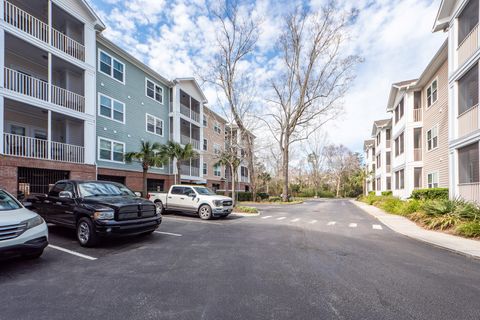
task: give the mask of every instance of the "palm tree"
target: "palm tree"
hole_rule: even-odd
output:
[[[232,175],[232,191],[231,189],[232,195],[233,204],[235,207],[236,201],[235,190],[236,178],[236,174],[241,163],[241,159],[239,158],[235,152],[231,152],[225,151],[220,154],[219,153],[217,165],[220,165],[225,166],[230,168]]]
[[[162,156],[172,161],[176,160],[177,172],[175,176],[175,184],[180,183],[181,179],[180,180],[181,170],[181,162],[187,160],[195,159],[198,158],[198,154],[193,148],[191,144],[186,144],[183,148],[181,144],[172,141],[168,141],[167,145],[162,145],[161,152]]]
[[[125,161],[128,163],[135,161],[140,163],[142,167],[143,173],[143,196],[147,197],[148,192],[147,187],[147,174],[150,167],[159,167],[167,162],[167,160],[164,156],[160,154],[160,150],[161,146],[159,143],[153,143],[149,142],[141,141],[141,146],[139,151],[135,152],[129,152],[125,154]]]

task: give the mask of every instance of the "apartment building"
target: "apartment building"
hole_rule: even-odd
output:
[[[214,190],[225,190],[226,179],[225,174],[225,166],[217,164],[219,156],[224,149],[225,145],[225,128],[227,121],[208,107],[204,107],[203,124],[203,130],[204,134],[202,146],[203,156],[203,165],[202,169],[203,173],[203,178],[206,179],[206,185]]]
[[[420,91],[421,95],[422,113],[417,115],[423,118],[422,142],[423,180],[422,186],[425,188],[434,188],[438,187],[445,188],[449,187],[448,131],[448,57],[447,42],[445,42],[438,51],[420,77],[416,84],[416,89]]]
[[[190,143],[198,153],[200,157],[181,162],[181,183],[206,184],[207,182],[203,175],[203,138],[203,119],[204,105],[208,102],[203,92],[197,82],[194,78],[178,78],[173,81],[170,96],[169,119],[169,125],[170,139],[181,144],[183,146]],[[173,173],[176,173],[176,164],[172,168]]]
[[[449,136],[450,194],[452,198],[461,197],[467,200],[480,202],[480,167],[479,160],[480,126],[480,116],[478,104],[479,98],[479,63],[480,57],[478,24],[479,26],[479,0],[443,0],[441,4],[435,21],[433,31],[445,31],[448,35],[448,71],[449,77],[448,81],[449,95]]]
[[[423,188],[423,170],[422,131],[423,124],[422,120],[421,97],[421,92],[415,88],[417,79],[400,82],[393,84],[391,88],[386,111],[392,113],[392,142],[393,146],[392,151],[392,187],[393,195],[405,199],[409,197],[414,189]]]
[[[375,139],[364,140],[364,147],[365,169],[365,173],[366,177],[365,179],[364,192],[367,196],[371,191],[376,191],[375,172],[376,171],[375,156],[376,151],[375,148]]]
[[[382,120],[374,121],[372,132],[372,138],[374,138],[374,143],[375,147],[373,151],[375,167],[376,168],[373,177],[375,181],[375,190],[377,195],[381,195],[382,192],[391,191],[392,187],[391,166],[392,162],[391,147],[392,119],[386,119]]]
[[[245,139],[242,135],[237,125],[229,123],[225,128],[225,144],[228,146],[234,146],[238,151],[238,156],[241,160],[241,163],[238,169],[236,182],[237,186],[234,188],[239,191],[250,191],[250,177],[247,160],[245,158]],[[231,190],[232,186],[231,171],[227,168],[225,173],[227,181],[227,189]],[[255,140],[255,136],[251,133],[250,134]]]
[[[0,74],[0,112],[2,119],[0,126],[3,136],[0,140],[0,177],[3,187],[14,194],[18,192],[31,193],[47,193],[50,185],[63,178],[95,178],[95,146],[96,96],[95,92],[96,70],[96,50],[95,33],[105,29],[104,25],[85,1],[75,0],[7,0],[0,5],[0,66],[3,70]]]
[[[115,181],[126,185],[136,191],[141,191],[143,187],[142,165],[138,162],[126,163],[124,159],[124,153],[140,151],[141,141],[164,144],[168,141],[170,90],[172,83],[157,73],[116,45],[101,35],[97,35],[97,80],[96,113],[97,117],[96,126],[96,149],[97,179],[102,180]],[[147,179],[148,191],[163,191],[173,183],[173,177],[170,173],[168,164],[158,168],[150,168]]]

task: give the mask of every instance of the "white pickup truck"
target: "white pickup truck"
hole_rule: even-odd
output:
[[[207,187],[202,186],[180,185],[172,185],[167,193],[159,193],[149,192],[148,199],[155,203],[160,213],[175,211],[197,213],[200,218],[205,220],[210,219],[213,217],[226,217],[232,212],[233,206],[233,200],[229,197],[218,195]]]

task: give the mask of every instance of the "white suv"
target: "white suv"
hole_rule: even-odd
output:
[[[14,197],[4,190],[0,189],[0,259],[5,258],[9,258],[15,256],[21,256],[29,258],[37,258],[41,256],[45,248],[48,244],[48,229],[44,220],[37,214],[27,209],[18,201]]]

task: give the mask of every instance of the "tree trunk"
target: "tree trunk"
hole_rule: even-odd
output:
[[[283,191],[282,195],[283,201],[287,202],[289,198],[289,147],[287,143],[287,147],[283,147],[282,167],[284,179]]]
[[[236,204],[235,187],[236,181],[234,171],[237,171],[235,170],[234,170],[232,165],[230,166],[231,170],[232,184],[232,195],[233,205],[235,208]]]
[[[337,181],[336,188],[336,195],[337,199],[339,197],[340,187],[341,182],[340,177]]]
[[[247,158],[248,166],[250,181],[250,185],[252,196],[252,200],[256,202],[256,195],[257,191],[256,178],[254,165],[253,148],[253,143],[252,138],[251,136],[247,134],[246,136],[247,146]]]
[[[147,178],[148,166],[146,169],[144,166],[143,171],[143,197],[147,199],[148,197],[148,193]]]
[[[181,164],[179,160],[177,160],[176,166],[177,166],[176,183],[177,184],[181,184]]]

